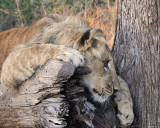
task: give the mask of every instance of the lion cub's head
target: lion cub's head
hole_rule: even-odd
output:
[[[81,54],[85,57],[86,61],[85,66],[89,67],[92,71],[92,73],[88,75],[83,76],[83,80],[84,84],[88,87],[90,92],[93,94],[94,100],[100,102],[104,102],[107,98],[113,94],[113,89],[118,89],[119,85],[112,56],[108,47],[106,44],[107,44],[104,33],[99,29],[94,28],[90,27],[88,22],[83,20],[79,17],[69,16],[71,17],[63,17],[62,20],[55,24],[55,22],[50,29],[47,29],[47,33],[45,33],[45,35],[44,42],[49,43],[54,41],[55,44],[61,44],[76,49],[81,52]]]
[[[119,89],[119,85],[118,78],[116,74],[114,63],[109,49],[107,45],[106,44],[106,40],[104,35],[102,31],[98,29],[91,29],[84,33],[79,43],[79,49],[84,56],[86,60],[85,66],[89,67],[92,71],[92,73],[88,75],[83,76],[83,80],[84,84],[88,87],[89,90],[93,95],[94,100],[100,102],[104,102],[107,98],[113,94],[114,89]]]

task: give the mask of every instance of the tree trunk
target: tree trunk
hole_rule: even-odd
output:
[[[160,0],[119,0],[118,7],[117,22],[116,31],[115,44],[113,49],[113,53],[116,59],[116,62],[119,75],[128,83],[132,96],[134,103],[134,108],[135,118],[134,122],[131,126],[144,128],[147,127],[152,127],[156,128],[160,127]]]

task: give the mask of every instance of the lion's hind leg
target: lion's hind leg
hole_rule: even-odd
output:
[[[131,124],[133,122],[134,118],[133,107],[133,103],[129,90],[128,86],[124,80],[122,78],[118,77],[118,78],[120,85],[120,90],[115,93],[115,97],[116,96],[114,99],[116,103],[118,108],[118,112],[117,117],[118,117],[120,121],[123,126],[127,126]]]
[[[77,51],[71,48],[66,47],[62,45],[44,44],[34,44],[27,46],[23,46],[17,49],[10,53],[10,54],[5,61],[2,67],[1,80],[2,85],[8,87],[16,87],[22,83],[24,81],[34,74],[35,70],[38,66],[44,65],[48,59],[52,58],[59,59],[63,61],[72,63],[75,67],[82,66],[84,65],[84,57]]]

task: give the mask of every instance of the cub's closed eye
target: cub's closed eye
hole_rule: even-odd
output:
[[[93,87],[93,92],[98,93],[100,93],[95,89]]]
[[[97,90],[93,88],[93,92],[98,94],[100,96],[101,95]]]
[[[103,62],[104,64],[104,68],[105,70],[109,69],[108,62],[109,64],[109,61],[105,61]]]

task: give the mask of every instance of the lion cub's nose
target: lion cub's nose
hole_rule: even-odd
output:
[[[120,89],[115,89],[114,87],[114,93],[118,91]]]

